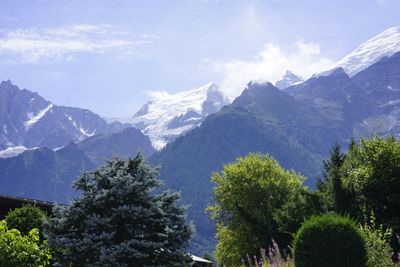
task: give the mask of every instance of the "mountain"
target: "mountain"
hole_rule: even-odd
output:
[[[268,153],[275,158],[286,168],[298,171],[309,177],[316,177],[320,172],[320,164],[327,151],[336,138],[335,134],[339,131],[325,122],[323,116],[313,108],[300,103],[293,97],[269,83],[262,84],[250,83],[241,95],[230,105],[225,107],[220,111],[206,118],[200,127],[196,128],[169,144],[162,150],[151,157],[151,162],[161,166],[161,177],[165,182],[165,186],[180,191],[184,203],[191,204],[188,213],[190,218],[194,220],[198,236],[197,245],[203,247],[212,244],[214,232],[214,224],[204,213],[206,206],[212,202],[213,185],[210,180],[212,173],[221,170],[223,164],[234,161],[238,157],[253,152]]]
[[[151,156],[154,150],[148,137],[144,135],[140,130],[130,127],[116,133],[110,134],[104,134],[90,137],[79,143],[77,145],[89,158],[93,162],[97,165],[99,165],[103,163],[105,159],[109,159],[114,156],[118,156],[124,158],[132,157],[139,151],[147,158]]]
[[[133,128],[127,128],[117,133],[99,135],[90,137],[79,143],[70,142],[67,146],[55,151],[47,148],[39,148],[26,151],[15,157],[0,159],[0,193],[5,194],[64,203],[72,199],[77,196],[77,192],[74,191],[71,186],[74,180],[85,171],[89,171],[104,163],[104,160],[110,158],[115,155],[125,158],[134,156],[139,150],[143,153],[145,157],[149,157],[153,152],[150,140],[137,129]]]
[[[282,90],[287,88],[295,84],[296,84],[300,83],[304,81],[301,77],[296,75],[292,72],[288,70],[284,75],[281,80],[277,81],[275,84],[276,87]]]
[[[285,90],[299,101],[311,105],[324,115],[327,121],[340,127],[344,136],[352,136],[356,138],[377,134],[383,136],[392,135],[400,138],[400,52],[389,57],[385,57],[354,76],[350,78],[341,67],[328,76],[313,77],[304,83],[290,87]]]
[[[218,111],[224,106],[230,103],[228,99],[219,89],[218,86],[212,83],[208,83],[202,87],[174,94],[162,93],[155,96],[138,111],[129,121],[136,127],[142,130],[144,134],[148,135],[154,147],[159,150],[177,137],[200,125],[208,115],[212,114]]]
[[[24,147],[28,148],[39,147],[46,147],[52,149],[64,146],[71,141],[78,142],[83,140],[88,137],[98,134],[106,134],[116,132],[122,130],[125,126],[120,123],[109,124],[100,116],[86,109],[58,106],[48,101],[36,93],[24,89],[20,89],[9,81],[4,81],[0,83],[0,150],[4,150],[10,147]]]
[[[367,41],[362,44],[352,52],[343,58],[337,63],[337,67],[342,67],[347,74],[351,77],[375,63],[384,57],[388,57],[400,51],[400,27],[393,27],[388,29]]]
[[[189,209],[189,217],[195,221],[198,235],[197,244],[205,246],[213,242],[214,225],[204,213],[206,206],[212,202],[212,185],[210,178],[213,172],[221,170],[223,165],[251,152],[269,153],[286,169],[293,169],[308,177],[306,184],[313,187],[315,177],[321,175],[322,159],[326,158],[332,145],[337,142],[344,147],[349,143],[352,137],[357,138],[374,134],[400,136],[400,52],[389,57],[385,57],[352,77],[351,77],[340,67],[326,76],[315,76],[302,83],[294,85],[284,90],[280,90],[269,83],[262,84],[250,83],[242,94],[230,105],[226,106],[220,111],[208,117],[200,126],[169,144],[162,150],[151,157],[151,163],[161,165],[161,176],[167,186],[181,191],[183,201],[191,205]]]
[[[362,72],[357,74],[353,78],[354,81],[362,91],[371,100],[372,104],[370,108],[373,112],[366,112],[363,119],[358,121],[354,127],[353,134],[356,136],[370,136],[377,134],[382,136],[393,135],[398,138],[400,138],[400,52],[390,57],[385,57],[375,64],[369,67]]]

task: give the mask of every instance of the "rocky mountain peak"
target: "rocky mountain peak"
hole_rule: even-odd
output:
[[[283,75],[281,80],[277,81],[275,84],[276,87],[282,90],[287,88],[295,84],[302,82],[303,80],[301,77],[295,74],[289,70],[288,69],[284,75]]]

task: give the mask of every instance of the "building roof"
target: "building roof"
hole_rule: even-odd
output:
[[[0,193],[0,201],[3,202],[7,201],[8,202],[18,202],[26,204],[31,204],[45,206],[53,207],[55,203],[53,202],[46,201],[34,199],[32,199],[24,197],[19,197],[7,195],[1,195]]]

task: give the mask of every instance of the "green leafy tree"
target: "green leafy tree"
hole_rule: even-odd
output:
[[[9,230],[6,221],[2,220],[0,223],[0,267],[44,267],[50,265],[51,255],[51,251],[47,246],[45,241],[40,241],[38,229],[35,228],[30,230],[27,235],[21,235],[20,231],[13,229]]]
[[[354,203],[356,204],[357,208],[351,215],[361,221],[367,220],[372,213],[375,214],[376,220],[378,225],[382,224],[386,228],[393,229],[396,233],[400,232],[400,142],[393,137],[384,138],[374,137],[370,139],[362,139],[360,144],[355,145],[349,150],[342,168],[343,174],[343,183],[345,187],[353,191],[355,195]]]
[[[376,220],[375,216],[372,213],[371,217],[370,222],[365,224],[360,227],[363,237],[366,243],[366,246],[368,257],[367,267],[392,267],[393,265],[392,257],[393,253],[392,249],[390,245],[390,240],[392,236],[392,232],[390,228],[385,230],[382,225],[377,226],[375,222]]]
[[[149,166],[144,161],[140,153],[134,159],[124,160],[116,158],[109,161],[102,168],[86,173],[76,181],[74,187],[82,192],[82,196],[67,206],[57,206],[54,210],[54,216],[48,226],[48,234],[49,244],[60,251],[57,256],[57,260],[66,265],[81,266],[134,266],[181,266],[188,258],[185,252],[185,248],[192,234],[192,227],[186,220],[184,208],[178,205],[179,195],[168,191],[156,195],[153,191],[161,186],[160,181],[156,179],[158,172]]]
[[[304,178],[294,172],[285,171],[274,159],[267,155],[255,154],[250,154],[246,157],[238,158],[234,163],[225,165],[222,172],[213,174],[212,179],[217,185],[215,191],[215,204],[208,208],[217,224],[217,236],[218,242],[216,250],[216,256],[219,261],[230,266],[235,266],[248,254],[252,255],[259,254],[260,247],[269,247],[273,238],[280,244],[288,244],[292,233],[296,232],[300,224],[308,213],[305,194],[306,190],[302,185]]]
[[[10,229],[16,229],[20,231],[22,235],[26,235],[34,228],[38,229],[40,233],[42,233],[44,220],[46,219],[46,213],[39,208],[35,206],[31,205],[24,205],[23,207],[19,208],[9,211],[5,218],[7,224]]]

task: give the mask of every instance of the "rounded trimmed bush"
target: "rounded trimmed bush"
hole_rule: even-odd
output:
[[[6,215],[5,219],[10,230],[11,229],[16,229],[20,231],[22,235],[26,235],[34,228],[38,229],[41,234],[43,230],[43,223],[46,217],[46,213],[36,206],[28,204],[10,211]]]
[[[314,216],[303,223],[295,238],[293,247],[295,266],[300,267],[365,267],[367,260],[366,244],[355,222],[349,218],[327,213],[326,215]]]

